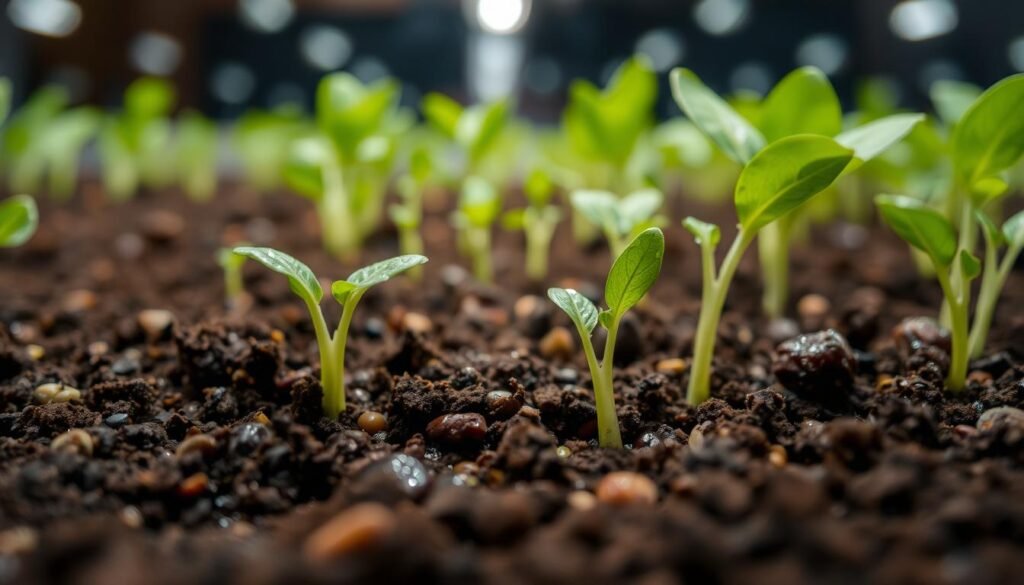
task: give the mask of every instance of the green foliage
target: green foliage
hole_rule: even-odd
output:
[[[488,180],[475,176],[469,176],[463,183],[457,209],[453,214],[453,223],[459,232],[461,248],[470,256],[473,266],[474,275],[480,282],[489,283],[493,281],[493,269],[491,261],[491,234],[492,226],[501,214],[502,202],[497,190]]]
[[[605,287],[605,299],[614,318],[618,319],[641,300],[651,288],[660,274],[665,245],[663,232],[657,228],[650,228],[637,235],[618,257],[610,270]]]
[[[609,192],[596,190],[578,190],[571,193],[571,202],[575,210],[604,232],[614,257],[618,257],[630,237],[657,222],[656,215],[663,203],[663,195],[658,189],[646,188],[632,193],[621,199]]]
[[[400,88],[394,80],[386,79],[366,86],[350,73],[339,72],[326,75],[318,86],[316,97],[316,122],[322,133],[331,140],[335,147],[343,165],[359,160],[359,151],[366,141],[380,134],[396,107]]]
[[[950,267],[957,254],[957,237],[954,227],[942,214],[916,199],[904,196],[892,195],[880,195],[875,200],[884,221],[906,242],[926,253],[937,264],[942,267]]]
[[[598,324],[598,310],[592,302],[574,289],[550,288],[547,293],[552,302],[566,313],[580,332],[589,336]]]
[[[109,115],[100,130],[99,147],[102,174],[108,195],[116,199],[125,199],[134,195],[140,184],[152,187],[164,187],[172,176],[174,165],[167,164],[166,156],[171,138],[171,125],[168,117],[175,101],[174,90],[168,81],[156,78],[140,78],[128,86],[125,95],[122,113]]]
[[[842,112],[838,97],[825,74],[815,67],[803,67],[792,72],[782,79],[767,96],[761,108],[759,126],[766,140],[771,142],[797,134],[815,134],[827,136],[834,136],[840,132],[842,124]]]
[[[1024,153],[1024,117],[1020,114],[1024,109],[1024,74],[1018,74],[1002,80],[984,92],[964,113],[955,127],[951,140],[951,153],[959,183],[968,189],[973,189],[980,181],[990,178],[1007,169],[1017,162]]]
[[[676,68],[670,73],[670,83],[675,101],[691,121],[729,157],[740,164],[746,164],[766,143],[766,139],[754,126],[739,114],[720,97],[704,85],[697,75],[688,69]]]
[[[0,247],[6,248],[20,246],[30,239],[35,232],[38,224],[38,212],[34,199],[27,195],[14,195],[0,203]]]
[[[306,124],[296,110],[287,108],[272,111],[252,110],[242,115],[234,125],[232,133],[232,145],[239,158],[247,182],[259,191],[270,191],[280,186],[284,173],[285,166],[290,154],[291,142],[301,134]]]
[[[216,124],[198,112],[188,111],[178,121],[177,134],[175,148],[178,179],[186,193],[194,200],[207,200],[212,197],[217,185],[217,159],[218,133]]]
[[[951,80],[939,80],[932,84],[929,90],[931,100],[939,117],[946,126],[954,127],[964,114],[981,94],[983,90],[975,85],[970,83]]]
[[[467,158],[466,175],[480,172],[480,166],[486,157],[491,156],[499,145],[499,139],[509,122],[509,103],[505,100],[500,100],[487,104],[482,104],[465,108],[447,96],[433,92],[424,97],[421,108],[426,119],[459,147]]]
[[[10,81],[4,77],[0,77],[0,125],[4,122],[9,112],[11,102],[12,90]]]
[[[249,258],[278,273],[283,275],[287,278],[291,290],[308,304],[318,305],[323,296],[323,291],[317,278],[309,267],[292,256],[271,248],[242,246],[233,249],[233,253],[241,257]]]

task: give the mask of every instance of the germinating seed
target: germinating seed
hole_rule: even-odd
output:
[[[80,454],[89,457],[93,455],[93,441],[90,435],[85,431],[81,429],[72,429],[64,433],[55,437],[51,443],[51,449],[57,451],[57,450],[70,449],[76,451]]]
[[[216,448],[217,443],[215,439],[209,435],[203,434],[198,434],[187,438],[181,442],[176,450],[176,455],[179,459],[193,452],[199,452],[203,454],[207,454],[213,452]]]
[[[46,383],[37,387],[34,392],[34,396],[37,401],[43,404],[60,403],[64,403],[80,399],[81,395],[79,390],[61,383]]]

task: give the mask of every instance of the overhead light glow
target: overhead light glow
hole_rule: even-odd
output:
[[[342,68],[351,58],[354,48],[353,42],[345,32],[335,26],[327,25],[315,25],[303,30],[300,39],[300,50],[305,60],[312,66],[325,71],[333,71]]]
[[[243,22],[252,29],[264,33],[275,33],[285,28],[293,18],[295,13],[295,8],[292,0],[239,0],[239,13]]]
[[[143,31],[136,36],[131,43],[129,50],[129,57],[133,66],[140,71],[147,74],[161,76],[170,75],[176,69],[180,62],[182,54],[182,47],[176,39],[164,33],[153,31]]]
[[[905,0],[894,7],[890,15],[889,23],[892,30],[898,37],[908,41],[923,41],[947,34],[953,31],[958,24],[958,10],[951,0]]]
[[[217,66],[213,72],[211,80],[211,91],[218,100],[228,104],[241,104],[247,101],[255,90],[256,82],[255,76],[251,69],[239,63],[233,62],[223,62]]]
[[[1010,63],[1016,71],[1024,72],[1024,35],[1017,37],[1010,42],[1008,46],[1008,58]]]
[[[680,35],[672,29],[666,28],[656,28],[645,33],[636,41],[635,52],[643,54],[649,58],[654,69],[660,73],[664,73],[681,62],[685,52],[685,46]]]
[[[848,51],[848,46],[844,39],[834,34],[826,33],[820,33],[808,37],[799,44],[796,50],[795,59],[799,66],[815,66],[827,75],[834,75],[842,69],[846,62]]]
[[[54,37],[64,37],[69,35],[77,29],[81,22],[82,16],[81,6],[70,0],[11,0],[7,7],[7,13],[12,23],[17,27],[32,33]]]
[[[693,16],[697,24],[706,32],[715,36],[722,36],[734,33],[741,29],[749,19],[751,6],[749,0],[701,0],[693,8]]]
[[[477,22],[484,31],[496,34],[511,34],[520,30],[525,24],[528,19],[531,6],[531,0],[477,0],[475,13]]]

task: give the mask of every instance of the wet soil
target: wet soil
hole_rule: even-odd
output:
[[[918,278],[904,246],[883,229],[842,224],[816,230],[794,251],[792,319],[766,322],[761,316],[755,252],[741,264],[721,326],[711,400],[695,409],[682,401],[699,302],[699,257],[684,229],[669,227],[665,268],[652,294],[623,324],[616,356],[616,396],[626,451],[599,449],[587,366],[576,347],[564,344],[569,323],[542,297],[545,286],[559,283],[599,297],[609,257],[602,245],[579,249],[564,224],[555,239],[550,283],[532,284],[524,277],[521,234],[499,233],[494,250],[498,286],[479,285],[462,268],[440,203],[423,226],[429,263],[420,282],[398,279],[368,293],[357,311],[347,354],[349,409],[336,422],[322,417],[314,336],[303,307],[282,278],[250,263],[245,270],[248,301],[225,307],[217,248],[244,241],[277,247],[307,262],[321,278],[340,279],[352,269],[321,252],[312,207],[304,200],[227,188],[212,204],[195,204],[174,193],[147,194],[120,206],[105,203],[92,183],[66,207],[43,204],[40,232],[25,248],[0,252],[0,583],[643,583],[1012,583],[1024,573],[1024,421],[1003,407],[1024,408],[1024,273],[1013,273],[999,308],[986,356],[972,365],[969,387],[958,395],[943,391],[943,340],[908,340],[891,332],[906,316],[933,315],[941,297],[933,281]],[[844,335],[853,354],[841,373],[784,387],[775,376],[778,344],[799,334],[829,328]],[[688,214],[730,225],[730,210],[674,201],[674,221]],[[393,232],[368,242],[365,261],[397,254]],[[79,392],[38,395],[43,384]],[[324,301],[330,322],[340,312]]]

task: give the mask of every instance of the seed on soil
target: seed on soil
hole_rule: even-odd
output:
[[[203,471],[192,475],[186,478],[179,484],[177,492],[180,496],[188,498],[196,497],[201,494],[207,489],[209,482],[208,476]]]
[[[788,455],[786,449],[780,445],[773,445],[769,448],[768,459],[771,464],[776,467],[784,467],[788,461]]]
[[[129,505],[121,509],[118,515],[122,523],[131,528],[138,528],[142,526],[144,521],[144,518],[140,510],[135,506]]]
[[[936,347],[946,352],[947,354],[951,352],[951,333],[934,319],[929,317],[913,317],[902,320],[894,329],[892,336],[904,359],[911,354],[925,347]]]
[[[894,379],[891,375],[885,374],[881,374],[876,378],[875,385],[875,389],[879,391],[883,391],[888,389],[892,387],[894,383]]]
[[[366,550],[379,543],[396,528],[397,522],[393,512],[383,505],[375,503],[360,503],[338,514],[307,537],[303,549],[305,556],[312,561],[323,561]]]
[[[979,430],[987,430],[991,428],[998,422],[1004,422],[1013,424],[1018,427],[1024,428],[1024,410],[1012,407],[1002,406],[987,410],[979,416],[976,425]]]
[[[240,456],[247,456],[257,451],[262,444],[271,437],[272,433],[270,429],[265,425],[254,422],[248,422],[237,426],[232,430],[231,437],[229,441],[229,451]]]
[[[93,309],[97,304],[98,300],[95,293],[86,289],[74,289],[65,294],[61,305],[63,310],[69,313],[81,313]]]
[[[351,488],[352,493],[359,498],[368,499],[389,503],[406,499],[417,499],[425,493],[430,483],[430,475],[421,461],[415,457],[404,453],[397,453],[369,464],[354,478]]]
[[[597,503],[597,499],[595,495],[588,491],[582,490],[577,490],[570,493],[567,497],[567,502],[570,507],[579,511],[588,511],[594,508]]]
[[[637,504],[654,504],[658,498],[658,491],[654,482],[647,477],[637,473],[625,471],[616,471],[608,474],[602,478],[596,489],[597,500],[603,503],[618,506]]]
[[[856,359],[851,348],[843,336],[833,329],[798,336],[779,345],[773,365],[773,373],[781,384],[790,390],[805,397],[823,400],[838,399],[837,390],[840,394],[851,387],[854,379]]]
[[[103,341],[98,341],[90,343],[87,347],[88,354],[92,357],[99,357],[105,355],[109,350],[109,344]]]
[[[493,390],[486,395],[486,400],[491,414],[495,417],[501,419],[507,419],[515,415],[521,409],[523,405],[522,401],[511,392],[507,390]]]
[[[45,350],[41,345],[31,344],[26,347],[26,352],[31,360],[38,361],[42,359],[45,355]]]
[[[71,450],[87,457],[91,457],[93,453],[93,441],[91,436],[85,431],[81,429],[72,429],[64,433],[55,437],[51,443],[51,449],[55,451],[62,450]]]
[[[433,327],[432,321],[426,316],[422,314],[414,312],[406,312],[402,319],[402,329],[417,333],[429,333]]]
[[[687,364],[685,360],[680,358],[672,358],[668,359],[660,360],[655,367],[658,372],[668,374],[680,374],[686,371],[687,367]]]
[[[559,457],[564,459],[569,457],[573,454],[570,448],[564,445],[557,447],[556,453]]]
[[[373,411],[364,411],[358,418],[357,423],[362,430],[372,435],[387,429],[387,421],[385,416],[381,413]]]
[[[260,424],[268,427],[272,425],[271,421],[263,411],[258,411],[253,417],[254,421]]]
[[[553,328],[543,337],[539,343],[539,351],[542,356],[549,359],[560,359],[567,360],[572,358],[574,347],[573,337],[569,330],[564,327],[558,326]]]
[[[459,414],[445,414],[434,419],[428,424],[426,429],[427,435],[431,440],[453,446],[458,446],[470,443],[479,443],[486,437],[487,423],[482,415],[475,413],[461,413]]]
[[[578,380],[578,372],[573,368],[560,368],[554,372],[554,381],[560,384],[575,384]]]
[[[161,337],[164,332],[170,327],[174,320],[174,316],[170,311],[157,309],[147,309],[139,312],[137,319],[140,326],[150,340],[155,340]]]
[[[797,304],[797,312],[805,327],[810,328],[822,327],[825,318],[831,309],[831,304],[829,300],[820,294],[809,294],[802,297]]]
[[[478,474],[480,470],[478,465],[472,461],[462,461],[454,465],[452,469],[454,473],[462,475],[470,475],[474,476]]]
[[[64,403],[81,398],[81,394],[78,389],[59,383],[46,383],[36,387],[34,392],[34,396],[37,402],[44,404],[59,403]]]
[[[120,427],[127,423],[129,419],[129,415],[126,413],[116,413],[112,414],[104,419],[104,424],[109,427],[115,429]]]
[[[209,435],[205,434],[197,434],[187,438],[181,442],[177,448],[175,453],[178,458],[184,457],[192,453],[200,453],[204,455],[214,452],[217,444],[215,439]]]

